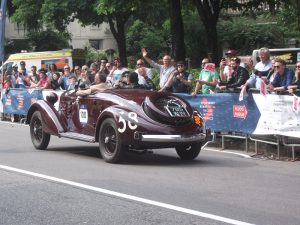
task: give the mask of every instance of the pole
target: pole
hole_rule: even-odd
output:
[[[1,78],[0,83],[1,81],[0,88],[0,98],[1,102],[0,106],[2,106],[2,91],[4,78],[4,71],[3,66],[5,53],[4,49],[5,35],[5,28],[6,16],[7,0],[1,0],[0,17],[0,59],[2,62],[1,68],[2,66],[1,73]],[[2,119],[2,107],[0,109],[1,117]]]
[[[0,50],[0,59],[3,63],[5,54],[4,48],[5,36],[5,30],[6,14],[7,0],[1,0],[0,18]]]

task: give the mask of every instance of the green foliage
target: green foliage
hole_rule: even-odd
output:
[[[89,62],[98,62],[102,60],[100,59],[107,59],[107,56],[105,52],[104,51],[100,51],[95,49],[91,47],[87,47],[86,56],[86,60]]]
[[[57,32],[50,30],[45,30],[47,31],[35,32],[31,32],[28,36],[29,41],[34,51],[41,51],[58,50],[70,47],[68,42],[70,38],[70,36],[66,33]]]
[[[160,76],[159,78],[159,73],[156,69],[152,69],[152,80],[155,85],[156,89],[159,90],[159,82],[160,78],[159,80]]]
[[[259,23],[260,19],[255,20],[251,18],[247,17],[232,18],[231,20],[224,21],[220,21],[218,29],[219,31],[220,41],[229,43],[230,47],[238,50],[239,55],[247,55],[251,54],[252,50],[256,49],[261,47],[276,48],[284,47],[284,35],[283,31],[277,24],[267,23],[266,17],[264,14],[264,23]]]
[[[154,0],[150,1],[143,1],[139,8],[134,13],[132,18],[133,22],[132,23],[136,20],[140,20],[149,26],[159,28],[161,28],[164,22],[165,21],[169,18],[168,11],[168,5],[167,0],[161,0],[159,1]]]
[[[31,49],[31,47],[27,39],[16,39],[14,40],[6,40],[5,47],[5,51],[6,55],[8,55],[14,53],[21,52],[23,50],[30,51]]]
[[[145,46],[149,51],[150,56],[154,59],[160,58],[161,54],[170,52],[171,45],[168,0],[153,1],[123,0],[27,0],[10,0],[8,5],[10,14],[13,21],[24,26],[34,34],[31,38],[37,49],[41,49],[48,45],[52,48],[59,48],[66,45],[65,37],[66,25],[77,18],[84,25],[98,25],[104,22],[110,22],[111,30],[119,45],[119,53],[121,57],[126,57],[125,46],[123,37],[126,32],[127,49],[129,64],[141,56],[140,49]],[[242,17],[236,18],[231,16],[219,21],[218,29],[220,42],[228,41],[231,47],[239,50],[239,54],[250,54],[253,49],[263,46],[274,48],[285,47],[288,39],[293,38],[300,40],[297,25],[297,6],[295,0],[265,0],[261,1],[215,0],[211,1],[205,0],[186,0],[181,2],[183,8],[182,12],[185,32],[185,42],[187,57],[191,58],[192,65],[199,65],[200,60],[206,56],[208,42],[201,18],[209,15],[205,12],[214,12],[218,14],[219,10],[224,13],[224,9],[240,10],[249,14],[256,15],[263,12],[263,15],[256,18]],[[276,14],[272,16],[259,9],[264,3],[274,7],[274,3],[281,5]],[[46,31],[39,35],[35,33],[45,29],[49,30],[60,31],[63,35],[50,36],[50,32]],[[199,15],[197,10],[196,3],[200,4],[204,9],[203,14]],[[277,22],[277,25],[264,25],[259,22]],[[92,54],[91,58],[100,57]],[[42,43],[37,43],[38,39]]]
[[[68,25],[72,20],[73,19],[71,15],[72,15],[74,9],[77,5],[78,1],[76,0],[71,1],[67,0],[44,0],[44,3],[40,9],[41,14],[43,23],[60,31],[64,31],[65,33],[67,25]]]
[[[11,17],[12,21],[18,23],[16,24],[21,24],[25,26],[27,30],[32,30],[36,31],[41,29],[43,24],[41,21],[41,13],[39,9],[42,7],[44,1],[42,0],[29,0],[25,1],[21,0],[12,0],[13,5],[15,10]]]
[[[97,10],[99,13],[100,14],[115,14],[127,12],[130,13],[136,10],[137,7],[140,3],[140,1],[134,0],[97,0]]]
[[[198,15],[194,12],[190,11],[183,16],[184,27],[185,31],[185,38],[186,54],[191,60],[191,62],[192,66],[199,65],[202,59],[202,58],[207,57],[207,44],[206,39],[204,33],[205,33],[203,25],[202,25]]]
[[[192,69],[188,72],[191,73],[193,78],[192,80],[192,84],[191,91],[194,91],[196,84],[196,80],[200,79],[199,78],[199,74],[202,69],[203,68],[196,68]]]
[[[286,40],[286,41],[291,38],[298,38],[296,39],[300,40],[300,35],[298,25],[297,10],[297,6],[295,1],[289,1],[289,3],[284,4],[282,8],[276,15],[276,21],[278,25],[277,26],[281,28],[285,36]]]
[[[159,30],[152,27],[139,20],[136,20],[131,27],[128,28],[126,42],[127,48],[127,52],[129,56],[134,56],[138,58],[142,57],[141,56],[141,48],[145,48],[148,49],[152,57],[156,59],[159,55],[161,52],[161,50],[167,47],[165,43],[164,37],[163,30]]]

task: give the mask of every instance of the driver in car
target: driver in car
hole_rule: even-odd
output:
[[[89,87],[88,89],[84,90],[78,90],[76,93],[77,96],[84,96],[97,93],[97,92],[101,92],[107,89],[110,89],[111,87],[107,85],[106,80],[106,75],[101,73],[96,73],[95,78],[95,82],[96,84]]]

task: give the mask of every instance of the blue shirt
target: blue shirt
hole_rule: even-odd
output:
[[[288,86],[292,84],[293,83],[294,73],[293,71],[287,68],[285,68],[283,75],[278,74],[278,73],[276,74],[274,79],[272,83],[273,87],[284,87],[286,91],[288,87]]]

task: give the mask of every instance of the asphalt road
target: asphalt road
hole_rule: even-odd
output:
[[[300,196],[299,192],[300,180],[300,163],[245,158],[241,156],[206,150],[200,153],[199,157],[191,162],[185,162],[180,160],[173,149],[154,150],[152,154],[137,155],[132,153],[124,164],[107,164],[100,157],[97,144],[92,144],[71,140],[52,137],[47,151],[36,151],[31,144],[29,127],[0,122],[0,224],[7,225],[22,224],[73,224],[154,224],[267,224],[278,225],[287,224],[296,225],[300,223]]]

